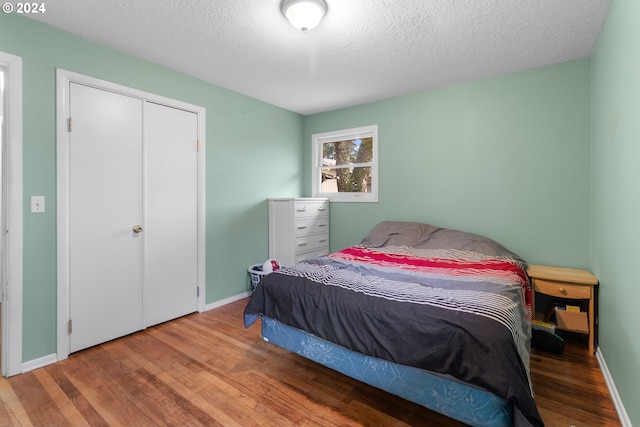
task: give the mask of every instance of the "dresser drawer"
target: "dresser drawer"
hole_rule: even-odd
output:
[[[329,202],[300,201],[296,201],[294,210],[296,220],[303,218],[312,218],[322,216],[328,216]]]
[[[328,247],[329,237],[328,233],[321,234],[299,237],[295,239],[295,248],[296,254],[323,247]]]
[[[592,287],[571,284],[563,282],[540,279],[535,278],[535,289],[537,292],[556,297],[574,299],[589,299],[592,297],[591,292]]]
[[[295,255],[295,263],[297,263],[311,259],[320,257],[328,255],[329,251],[328,252],[328,247],[322,248],[311,251]]]
[[[304,218],[296,220],[295,225],[295,233],[296,237],[312,234],[321,233],[328,233],[329,229],[329,221],[328,216],[320,216],[322,217],[308,218]]]

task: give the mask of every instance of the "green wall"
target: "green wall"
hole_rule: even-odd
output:
[[[206,210],[206,302],[210,303],[248,291],[247,266],[266,258],[268,250],[268,209],[265,198],[301,195],[303,116],[293,113],[148,62],[126,55],[34,21],[15,15],[0,14],[0,50],[23,58],[23,135],[24,211],[23,360],[28,361],[56,352],[56,225],[55,220],[56,198],[55,145],[56,67],[198,105],[206,108],[207,203]],[[47,212],[43,214],[30,214],[30,195],[45,195]]]
[[[592,269],[600,281],[599,345],[632,424],[640,427],[640,409],[638,405],[640,393],[640,334],[637,327],[640,296],[640,276],[637,265],[640,253],[640,97],[640,4],[637,0],[615,0],[612,6],[592,59],[592,97],[593,101],[592,124],[592,219],[591,224],[592,246]]]
[[[379,203],[333,203],[331,210],[331,250],[337,250],[358,242],[380,220],[411,220],[474,232],[496,239],[530,262],[584,268],[589,266],[590,60],[581,60],[418,93],[345,109],[306,117],[305,142],[314,133],[374,124],[379,124]],[[306,178],[310,167],[309,141],[305,153]],[[305,187],[310,194],[310,182],[307,177]]]

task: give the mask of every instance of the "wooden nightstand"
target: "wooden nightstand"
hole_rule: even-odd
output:
[[[588,300],[588,308],[587,312],[588,322],[588,345],[589,351],[592,355],[595,350],[594,346],[595,306],[595,291],[594,287],[598,285],[598,280],[591,272],[584,270],[538,265],[529,265],[527,269],[527,273],[531,279],[533,295],[532,304],[532,309],[535,317],[535,294],[536,292],[557,298],[579,300]]]

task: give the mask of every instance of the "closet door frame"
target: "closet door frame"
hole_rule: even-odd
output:
[[[57,362],[67,358],[70,351],[69,322],[70,318],[70,259],[69,255],[70,245],[69,232],[70,228],[69,217],[69,152],[70,135],[68,131],[70,110],[69,105],[69,89],[72,82],[168,106],[197,114],[198,130],[198,192],[197,197],[198,209],[197,287],[198,285],[197,312],[205,311],[206,292],[205,271],[205,238],[206,234],[205,209],[206,158],[205,127],[205,108],[124,86],[62,69],[57,69],[56,133],[57,139],[56,159],[57,179],[56,213],[57,243]]]

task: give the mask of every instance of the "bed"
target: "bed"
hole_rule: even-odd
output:
[[[377,225],[359,244],[328,255],[289,266],[263,277],[245,308],[245,326],[249,327],[261,316],[263,339],[362,381],[473,426],[543,426],[535,404],[529,370],[530,345],[531,291],[524,260],[501,245],[482,236],[420,223],[386,221]]]

